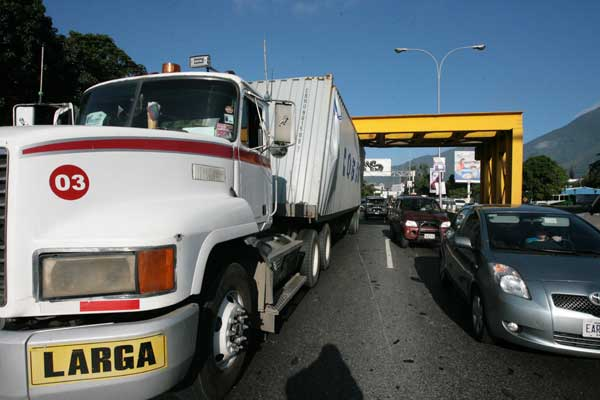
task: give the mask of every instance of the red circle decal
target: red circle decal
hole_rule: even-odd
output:
[[[65,200],[76,200],[84,196],[88,191],[90,182],[86,173],[80,168],[74,165],[63,165],[56,168],[50,175],[49,182],[51,188],[55,195]]]

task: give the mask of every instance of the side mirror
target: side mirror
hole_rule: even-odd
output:
[[[280,101],[274,101],[274,118],[273,141],[274,143],[271,147],[271,154],[276,157],[281,157],[287,154],[287,148],[293,144],[293,140],[295,136],[294,127],[295,129],[294,108],[294,104],[290,102]]]
[[[454,236],[454,242],[456,246],[456,247],[460,248],[469,249],[473,249],[471,242],[469,238],[464,236]]]

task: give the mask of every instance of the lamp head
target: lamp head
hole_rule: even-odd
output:
[[[485,44],[480,44],[476,45],[470,47],[476,50],[482,51],[485,50],[486,46]]]
[[[395,48],[394,51],[399,54],[400,53],[405,52],[409,50],[408,48]]]

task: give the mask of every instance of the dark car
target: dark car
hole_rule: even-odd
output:
[[[394,240],[398,242],[401,247],[407,247],[410,242],[426,242],[439,243],[447,230],[451,224],[447,215],[439,206],[436,200],[427,197],[411,196],[403,196],[398,198],[394,206],[389,209],[388,218],[391,230]]]
[[[387,214],[387,203],[385,198],[378,196],[366,196],[366,202],[364,206],[364,213],[365,219],[369,219],[371,217],[381,217],[385,218]]]
[[[440,277],[443,283],[452,282],[469,303],[473,337],[482,341],[498,339],[533,348],[565,354],[600,357],[600,230],[577,216],[562,210],[536,206],[487,206],[480,205],[467,208],[460,212],[441,246]]]

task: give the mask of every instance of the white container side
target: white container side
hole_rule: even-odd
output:
[[[295,143],[282,158],[272,158],[273,173],[277,182],[278,216],[320,219],[357,208],[360,202],[360,151],[358,138],[350,117],[333,83],[333,76],[327,75],[322,77],[307,77],[251,82],[252,88],[265,97],[268,93],[272,99],[290,101],[295,104]],[[274,122],[270,115],[269,127],[273,128]]]

